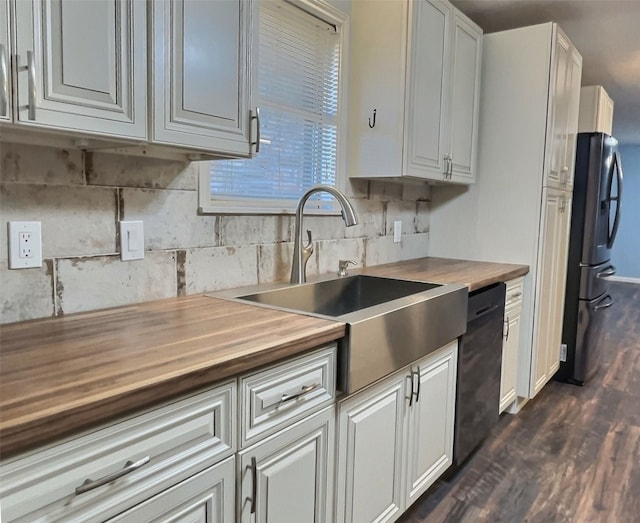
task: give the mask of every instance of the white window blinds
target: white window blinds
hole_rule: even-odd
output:
[[[214,208],[217,200],[236,201],[238,205],[250,211],[252,207],[268,212],[290,211],[302,193],[316,183],[336,185],[337,159],[339,80],[341,41],[336,27],[282,0],[261,0],[259,4],[259,63],[258,84],[259,90],[257,104],[260,108],[261,132],[260,152],[254,159],[246,160],[214,161],[210,163],[210,194]],[[308,209],[332,210],[334,203],[332,199],[310,201]]]

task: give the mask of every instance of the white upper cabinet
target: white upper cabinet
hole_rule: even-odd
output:
[[[140,0],[93,0],[89,2],[74,0],[21,0],[14,3],[16,36],[15,65],[17,92],[17,113],[15,119],[18,124],[123,138],[145,139],[147,135],[146,3]]]
[[[482,56],[482,31],[459,13],[454,12],[452,76],[450,119],[451,130],[449,155],[451,163],[449,180],[454,182],[471,183],[475,181],[477,149],[477,135],[479,111],[480,79]]]
[[[8,0],[0,0],[0,121],[12,121],[12,107],[10,75],[10,55],[11,55],[9,18],[9,4]]]
[[[232,0],[209,2],[198,0],[163,0],[150,3],[153,41],[151,59],[153,84],[151,89],[152,109],[151,142],[205,151],[212,151],[233,157],[250,155],[251,48],[253,39],[252,26],[254,2],[250,0]]]
[[[612,131],[614,103],[602,86],[585,86],[580,89],[578,132],[602,132],[611,136]]]
[[[441,180],[441,175],[448,166],[447,160],[449,152],[447,140],[449,127],[446,100],[446,94],[450,89],[449,59],[451,42],[451,31],[450,22],[452,10],[448,4],[439,0],[417,0],[412,2],[413,36],[409,46],[411,50],[409,64],[407,89],[408,93],[408,111],[406,111],[406,125],[408,156],[408,174],[432,173]]]
[[[4,127],[6,139],[30,143],[34,136],[56,138],[37,130],[56,131],[60,141],[71,147],[91,147],[96,143],[125,153],[145,149],[144,154],[159,156],[196,153],[219,157],[250,157],[252,152],[251,133],[259,134],[259,118],[250,109],[255,52],[255,2],[251,0],[202,1],[198,0],[87,0],[0,0],[0,122],[12,124]],[[13,50],[10,29],[15,29]]]
[[[351,30],[350,94],[349,169],[351,177],[376,178],[395,178],[404,176],[421,179],[470,183],[475,182],[475,167],[480,78],[482,30],[445,0],[406,0],[395,2],[353,2],[352,7]],[[383,36],[390,34],[399,35],[392,40]]]
[[[472,189],[454,197],[450,191],[434,188],[429,243],[431,256],[463,258],[475,260],[491,259],[502,262],[528,265],[531,271],[524,280],[521,316],[510,316],[511,327],[519,336],[509,338],[509,359],[506,363],[507,380],[504,384],[503,408],[513,403],[510,413],[519,410],[523,398],[533,398],[552,375],[558,364],[561,336],[560,327],[554,322],[561,321],[565,285],[567,230],[565,224],[570,214],[581,65],[580,55],[554,22],[492,33],[483,37],[482,83],[478,140],[478,185]]]
[[[560,29],[557,29],[554,45],[555,51],[552,73],[553,88],[549,97],[551,120],[551,132],[550,165],[545,182],[546,186],[561,188],[571,187],[573,183],[575,156],[576,130],[578,125],[579,97],[582,66],[582,58],[573,45]]]

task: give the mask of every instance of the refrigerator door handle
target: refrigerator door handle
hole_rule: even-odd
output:
[[[609,265],[603,270],[597,273],[596,276],[598,278],[606,278],[610,276],[612,276],[616,274],[616,270],[614,266],[613,265]]]
[[[606,294],[602,299],[598,300],[597,304],[594,306],[593,310],[596,311],[603,309],[609,308],[610,307],[614,304],[614,300],[612,298],[609,294]]]
[[[607,240],[607,248],[611,249],[613,245],[618,230],[620,219],[620,211],[623,181],[623,174],[619,154],[616,150],[614,157],[614,162],[612,166],[612,170],[615,168],[618,185],[618,193],[617,197],[612,197],[611,194],[613,179],[612,173],[609,178],[608,191],[608,195],[607,199],[609,202],[613,201],[617,201],[616,212],[613,225],[608,239]]]

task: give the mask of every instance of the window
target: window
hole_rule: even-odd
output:
[[[260,213],[269,214],[294,212],[297,200],[306,189],[318,183],[340,186],[339,179],[341,156],[340,138],[342,123],[340,82],[343,52],[344,19],[342,14],[322,2],[301,1],[294,4],[284,0],[259,0],[258,92],[254,105],[260,106],[261,134],[260,152],[254,159],[205,162],[202,174],[208,183],[200,184],[207,193],[202,206],[205,211],[217,213]],[[317,199],[310,200],[306,206],[307,212],[338,213],[334,199],[322,192]]]

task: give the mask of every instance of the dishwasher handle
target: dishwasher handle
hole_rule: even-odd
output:
[[[468,321],[472,321],[472,320],[483,316],[490,313],[495,310],[497,310],[500,306],[500,304],[495,304],[487,306],[486,306],[474,312],[473,317],[469,317]]]

